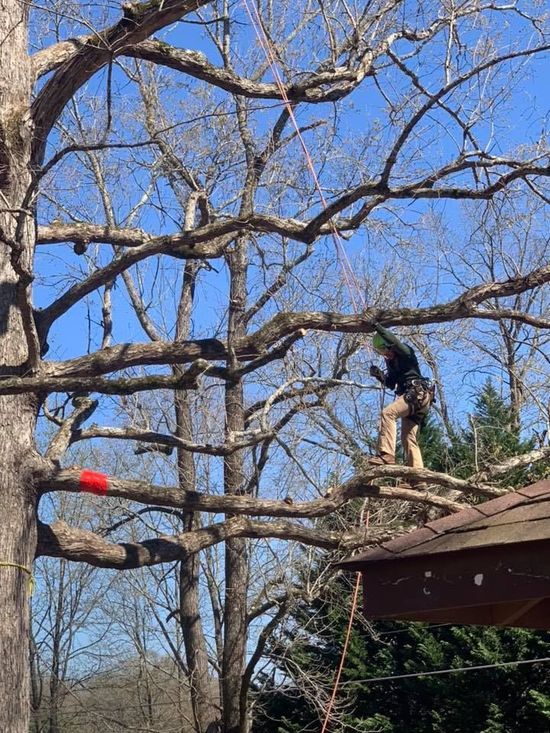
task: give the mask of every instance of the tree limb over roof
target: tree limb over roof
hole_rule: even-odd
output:
[[[37,555],[59,557],[103,567],[126,569],[179,560],[231,537],[272,537],[327,549],[348,551],[382,543],[395,534],[375,528],[356,528],[343,533],[290,521],[258,522],[247,517],[260,516],[275,518],[304,519],[326,516],[341,508],[353,498],[364,497],[426,504],[454,513],[468,506],[453,499],[431,493],[430,488],[441,487],[449,489],[454,498],[464,493],[493,498],[507,494],[506,490],[482,482],[477,474],[466,480],[423,469],[415,469],[403,466],[381,466],[359,472],[346,482],[330,491],[325,497],[307,502],[293,502],[285,500],[267,500],[246,496],[205,494],[183,491],[178,487],[157,486],[144,482],[108,477],[105,496],[115,497],[153,507],[173,508],[179,511],[197,511],[240,515],[219,523],[180,535],[164,536],[137,543],[112,543],[96,533],[70,527],[64,521],[48,526],[40,523]],[[81,493],[81,469],[72,469],[40,470],[35,473],[35,486],[42,493],[57,491]],[[522,465],[548,459],[550,451],[550,447],[512,458],[502,464],[488,468],[487,473],[501,475]],[[382,478],[398,478],[422,483],[422,488],[412,489],[407,486],[380,486],[376,484]]]

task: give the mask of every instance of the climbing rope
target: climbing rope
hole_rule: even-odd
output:
[[[243,0],[243,3],[264,54],[272,72],[277,87],[294,128],[317,191],[324,211],[328,211],[328,205],[324,195],[310,154],[294,114],[293,106],[288,97],[277,63],[272,43],[265,32],[259,11],[255,4],[250,4],[248,0]],[[360,308],[356,300],[356,295],[365,307],[366,302],[355,276],[354,271],[342,243],[341,237],[331,217],[328,222],[335,245],[337,254],[355,313],[359,312]]]
[[[333,689],[326,711],[321,733],[325,733],[330,722],[331,714],[336,698],[345,662],[357,605],[361,583],[361,573],[357,571],[355,586],[353,593],[349,619],[343,645],[340,661],[333,685]],[[370,512],[367,510],[365,514],[368,499],[365,499],[360,516],[360,523],[362,526],[364,517],[365,533],[368,532]]]
[[[332,711],[339,687],[340,679],[344,666],[354,618],[356,610],[361,582],[361,573],[357,571],[355,586],[352,598],[350,614],[340,661],[333,686],[333,690],[327,707],[321,733],[325,733],[330,721]]]

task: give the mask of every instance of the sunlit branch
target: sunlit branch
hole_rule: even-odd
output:
[[[48,53],[44,52],[36,64],[35,69],[50,69],[56,66],[56,54],[60,63],[52,76],[44,85],[35,98],[32,111],[35,127],[35,135],[33,149],[33,158],[36,164],[40,164],[48,135],[55,122],[68,102],[74,95],[94,74],[109,63],[125,49],[146,39],[156,31],[176,21],[210,1],[211,0],[151,0],[150,2],[134,3],[126,3],[123,7],[124,15],[116,24],[102,31],[98,31],[83,39],[73,39],[69,43],[76,52],[72,53],[67,43],[52,48]]]
[[[39,522],[37,556],[61,557],[76,562],[85,562],[93,566],[123,570],[182,560],[207,548],[236,537],[259,538],[277,538],[322,548],[347,552],[369,544],[376,544],[390,539],[392,535],[388,531],[373,530],[366,536],[364,530],[350,530],[346,532],[322,531],[295,523],[282,521],[261,522],[240,517],[235,517],[226,521],[179,535],[165,536],[140,542],[112,543],[90,531],[73,528],[61,521],[48,525]]]
[[[387,327],[441,323],[476,317],[498,321],[504,317],[544,327],[547,319],[539,319],[524,313],[502,309],[481,310],[477,307],[486,300],[518,294],[550,282],[550,264],[530,272],[502,282],[491,282],[472,287],[451,301],[425,308],[409,308],[367,309],[361,314],[347,315],[329,312],[279,313],[255,332],[235,342],[234,347],[236,355],[242,360],[258,358],[261,366],[261,358],[265,351],[282,339],[303,329],[332,332],[368,334],[374,332],[374,322],[380,322]],[[98,351],[92,354],[63,362],[50,362],[42,366],[46,377],[83,376],[99,375],[135,366],[187,363],[200,358],[212,361],[228,359],[225,341],[217,339],[204,339],[179,343],[162,342],[123,344]]]
[[[536,449],[523,454],[511,457],[502,463],[490,466],[472,476],[470,480],[479,481],[490,481],[499,476],[504,475],[517,469],[524,468],[534,464],[550,460],[550,445],[542,448]]]
[[[130,440],[143,443],[180,449],[193,453],[216,456],[224,456],[257,444],[268,438],[272,437],[272,432],[265,433],[258,431],[251,431],[238,440],[228,443],[216,445],[209,443],[198,443],[186,440],[172,435],[129,427],[118,428],[114,427],[93,426],[75,431],[72,438],[73,442],[98,438],[125,440]]]
[[[471,481],[428,470],[397,466],[371,467],[368,471],[360,472],[343,484],[332,488],[325,497],[305,502],[263,499],[242,495],[218,495],[184,491],[176,487],[154,485],[146,482],[109,477],[106,495],[153,506],[172,507],[180,510],[235,514],[253,516],[312,518],[326,515],[341,507],[352,498],[370,496],[381,498],[396,498],[443,507],[456,512],[458,503],[432,494],[427,490],[416,490],[409,487],[379,487],[373,482],[381,478],[399,478],[419,482],[431,486],[438,486],[487,497],[497,497],[506,491],[481,481]],[[58,469],[45,471],[41,469],[36,473],[35,486],[42,492],[61,491],[78,494],[81,490],[81,469]]]
[[[174,389],[197,389],[197,377],[203,374],[215,375],[217,370],[203,360],[197,360],[192,365],[183,375],[179,376],[153,374],[148,376],[140,377],[123,377],[116,379],[109,379],[102,377],[55,377],[49,376],[27,377],[8,377],[0,379],[0,395],[13,395],[33,392],[39,394],[61,392],[69,393],[74,392],[81,392],[117,395],[128,395],[147,390]]]

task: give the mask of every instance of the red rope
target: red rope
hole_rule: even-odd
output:
[[[361,572],[356,572],[356,583],[352,599],[352,603],[349,620],[340,661],[335,679],[332,693],[326,711],[325,717],[321,731],[321,733],[325,733],[327,729],[338,690],[340,679],[344,665],[351,633],[352,626],[356,610],[361,580]]]
[[[265,33],[260,15],[256,5],[252,4],[253,12],[248,1],[243,0],[243,3],[264,54],[273,74],[278,89],[291,121],[294,127],[322,205],[324,211],[328,211],[328,206],[306,144],[297,122],[292,105],[288,97],[277,63],[270,40]],[[329,223],[337,254],[345,281],[348,288],[353,308],[356,313],[360,310],[355,297],[357,295],[361,301],[362,305],[366,307],[366,301],[360,288],[336,227],[331,217]],[[325,733],[329,724],[341,676],[344,666],[354,617],[357,606],[361,579],[361,575],[358,571],[352,601],[350,615],[341,657],[321,733]],[[369,513],[367,512],[365,522],[366,529],[368,529]],[[346,5],[347,13],[352,17],[349,9]],[[361,524],[363,517],[363,510],[361,516]]]

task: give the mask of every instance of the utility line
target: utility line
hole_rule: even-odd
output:
[[[372,682],[377,682],[446,674],[458,672],[459,673],[512,666],[517,666],[526,664],[543,663],[550,662],[550,657],[544,657],[530,659],[456,668],[398,675],[369,678],[360,680],[350,680],[340,683],[340,687],[349,686],[356,684],[364,684]],[[115,688],[111,685],[101,685],[96,687],[83,687],[81,692],[86,692],[91,695],[99,690],[110,689],[116,692],[128,692],[129,688],[125,687]],[[153,703],[157,707],[174,706],[174,701],[164,701],[160,700]],[[144,706],[137,704],[125,704],[123,709],[142,709]],[[77,708],[67,708],[63,705],[62,712],[77,712]],[[119,708],[112,708],[105,706],[101,709],[111,713]],[[84,715],[91,711],[79,707],[79,709]],[[79,699],[80,707],[83,703]]]
[[[455,673],[459,673],[519,665],[550,662],[550,657],[530,659],[496,663],[447,669],[388,676],[376,677],[358,680],[349,680],[341,683],[340,687],[356,684],[365,684],[373,682],[378,682],[394,680],[406,679]]]

